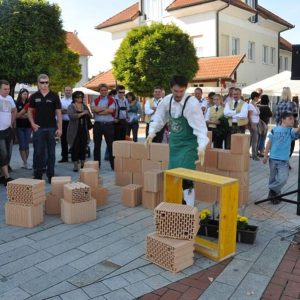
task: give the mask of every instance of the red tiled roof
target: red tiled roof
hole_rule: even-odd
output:
[[[108,85],[109,87],[117,85],[116,84],[116,80],[112,72],[112,69],[109,70],[101,73],[97,75],[85,84],[84,86],[87,88],[95,90],[98,90],[99,85],[104,83]]]
[[[99,29],[101,29],[115,25],[119,24],[124,23],[135,20],[140,14],[139,7],[139,3],[137,2],[132,5],[119,13],[108,19],[97,26],[94,28]]]
[[[268,19],[285,26],[289,28],[294,28],[294,25],[291,24],[270,11],[259,5],[257,5],[257,10],[259,15],[266,19]]]
[[[292,52],[292,44],[285,39],[281,37],[280,36],[279,43],[280,49],[286,50]]]
[[[208,80],[227,79],[231,79],[234,72],[238,67],[243,60],[246,55],[236,55],[232,56],[212,57],[198,59],[198,64],[199,68],[193,80]]]
[[[169,11],[183,8],[192,6],[197,5],[203,4],[216,1],[217,0],[175,0],[168,6],[166,10]],[[229,3],[234,6],[236,6],[242,9],[244,9],[251,12],[256,13],[256,10],[251,7],[245,3],[239,0],[221,0],[224,2]]]
[[[76,34],[75,34],[72,32],[66,32],[66,43],[68,47],[69,48],[75,52],[79,53],[82,56],[92,56],[92,54],[91,53],[79,39]]]

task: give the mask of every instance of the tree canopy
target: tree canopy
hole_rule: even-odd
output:
[[[113,62],[113,72],[117,80],[126,86],[130,90],[142,96],[147,96],[151,95],[154,87],[159,86],[163,87],[166,91],[169,91],[169,82],[172,75],[177,74],[184,75],[189,81],[193,78],[198,69],[197,59],[195,49],[190,39],[189,35],[185,33],[175,25],[164,25],[159,23],[155,23],[150,26],[142,26],[135,28],[128,32],[115,55]]]
[[[36,82],[38,74],[45,73],[49,75],[51,83],[51,89],[59,90],[65,85],[70,84],[74,84],[81,78],[79,60],[79,55],[70,51],[65,42],[65,33],[62,27],[61,13],[59,7],[55,4],[50,4],[46,1],[42,0],[0,0],[0,62],[0,78],[8,80],[13,88],[17,82],[31,84]],[[69,71],[67,75],[65,69]]]

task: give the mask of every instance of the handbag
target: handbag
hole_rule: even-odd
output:
[[[87,125],[88,130],[91,130],[94,126],[92,122],[90,117],[88,116],[86,117]]]

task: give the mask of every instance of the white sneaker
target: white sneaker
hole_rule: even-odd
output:
[[[32,168],[28,163],[24,163],[22,167],[23,168],[28,170],[32,170]]]

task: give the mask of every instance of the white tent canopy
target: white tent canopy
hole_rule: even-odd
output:
[[[263,89],[263,93],[268,95],[271,96],[281,96],[283,87],[290,87],[293,96],[296,95],[300,96],[300,80],[291,80],[291,72],[289,71],[285,71],[280,73],[253,84],[246,87],[242,89],[242,93],[245,94],[249,95],[258,88],[262,88]]]
[[[83,87],[76,87],[78,88],[74,88],[73,91],[73,92],[77,91],[81,91],[82,92],[86,95],[99,95],[99,92],[97,92],[93,90]]]

